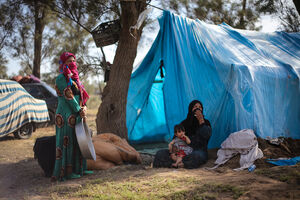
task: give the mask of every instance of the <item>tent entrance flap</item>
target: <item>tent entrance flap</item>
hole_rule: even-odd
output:
[[[138,116],[135,123],[132,131],[129,135],[129,140],[131,144],[144,143],[150,143],[155,142],[168,141],[170,136],[169,137],[169,132],[166,123],[165,113],[164,98],[163,92],[164,78],[161,77],[161,70],[159,70],[152,84],[152,86],[149,95]]]

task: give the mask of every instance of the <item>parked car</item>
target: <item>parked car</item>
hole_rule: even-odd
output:
[[[50,86],[44,82],[40,81],[42,82],[36,83],[23,83],[21,84],[28,92],[30,94],[34,97],[38,99],[45,100],[48,108],[50,120],[49,125],[53,125],[55,122],[55,115],[58,103],[58,98],[55,90]]]
[[[14,81],[0,79],[0,137],[13,133],[16,138],[24,139],[29,138],[36,128],[38,124],[46,123],[50,120],[46,103],[44,100],[37,99],[33,97],[18,83]]]

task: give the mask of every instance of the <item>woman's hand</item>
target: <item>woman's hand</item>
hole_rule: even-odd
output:
[[[200,125],[204,123],[205,123],[203,115],[200,109],[196,109],[194,113],[194,115],[197,119],[198,120]]]
[[[85,123],[86,121],[87,116],[86,118],[87,111],[86,106],[84,106],[80,109],[79,113],[81,118],[82,118]]]
[[[86,114],[87,112],[87,107],[86,106],[82,106],[81,109],[85,111]]]

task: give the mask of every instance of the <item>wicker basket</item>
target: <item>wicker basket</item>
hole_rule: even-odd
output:
[[[91,33],[95,42],[97,47],[101,47],[110,45],[116,43],[119,39],[120,30],[121,30],[120,20],[116,20],[112,21],[107,21],[109,22],[102,23],[93,30],[92,31]]]

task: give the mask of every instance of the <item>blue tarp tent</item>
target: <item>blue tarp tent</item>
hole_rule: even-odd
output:
[[[137,143],[167,141],[173,137],[173,128],[175,124],[179,123],[186,117],[188,110],[188,104],[196,98],[204,104],[204,116],[211,122],[213,131],[209,144],[210,148],[219,146],[227,137],[231,133],[246,128],[253,129],[257,136],[264,138],[268,136],[272,138],[282,136],[300,139],[300,87],[299,83],[300,67],[300,33],[289,33],[283,32],[265,33],[235,29],[225,24],[218,25],[211,25],[198,20],[193,20],[165,11],[159,20],[160,30],[151,48],[140,65],[133,73],[130,82],[127,105],[127,120],[128,136],[131,143]],[[160,60],[164,62],[164,78],[160,76]]]

